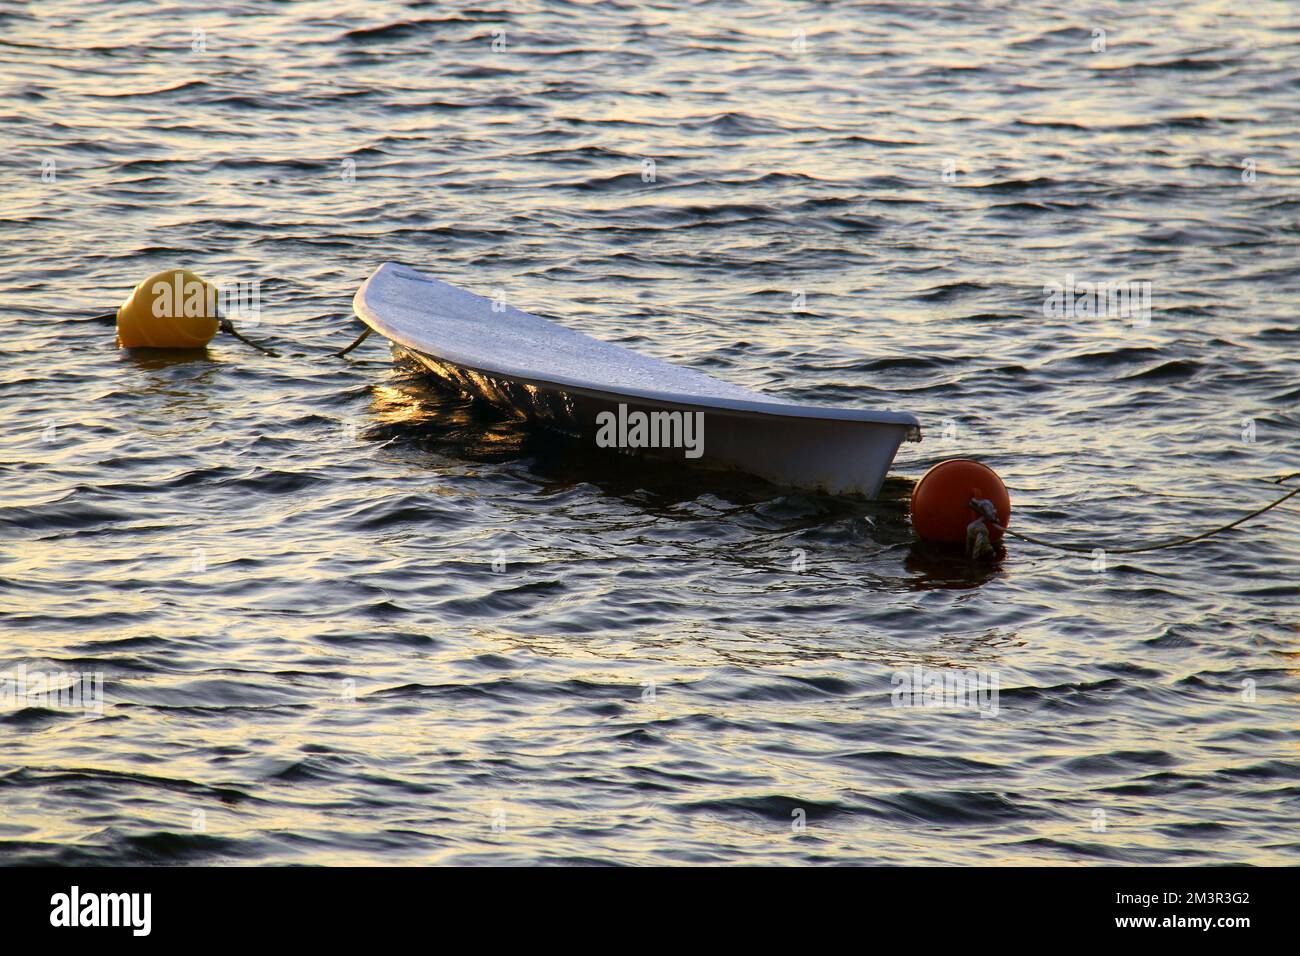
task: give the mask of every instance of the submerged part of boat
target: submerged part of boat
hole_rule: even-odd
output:
[[[455,287],[398,264],[387,263],[379,267],[355,294],[354,307],[359,318],[444,383],[525,417],[604,446],[631,448],[662,456],[682,457],[696,464],[740,470],[780,484],[838,494],[855,493],[875,498],[901,443],[920,439],[919,422],[909,413],[802,405],[722,381],[701,372],[655,359]]]

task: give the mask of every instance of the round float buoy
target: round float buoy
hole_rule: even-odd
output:
[[[972,523],[984,518],[984,514],[972,507],[972,500],[990,502],[998,524],[1007,526],[1011,514],[1010,497],[1004,484],[995,472],[981,463],[966,459],[954,459],[939,463],[930,468],[915,485],[911,501],[912,526],[922,539],[929,541],[970,545],[970,530]],[[987,527],[988,539],[994,546],[1001,542],[1003,534],[997,527]]]
[[[118,310],[116,322],[118,346],[126,348],[196,349],[206,347],[220,328],[217,289],[187,269],[171,269],[154,274],[140,283]]]

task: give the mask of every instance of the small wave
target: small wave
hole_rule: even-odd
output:
[[[1091,367],[1096,366],[1109,366],[1133,363],[1150,359],[1160,354],[1160,350],[1154,347],[1132,346],[1090,351],[1070,356],[1059,361],[1068,364],[1073,364]]]
[[[1046,177],[1022,178],[1004,180],[964,187],[968,189],[998,193],[1015,193],[1048,189],[1058,189],[1067,186],[1063,182]],[[1070,188],[1077,189],[1079,185],[1073,184]]]
[[[938,302],[950,301],[966,297],[974,294],[988,291],[989,287],[981,283],[966,281],[960,281],[933,287],[916,294],[912,298],[923,301]]]
[[[1217,72],[1233,68],[1241,64],[1240,59],[1227,57],[1215,58],[1180,57],[1174,59],[1155,62],[1141,62],[1118,66],[1102,65],[1090,67],[1096,72],[1103,74],[1113,73],[1127,75],[1139,75],[1145,73],[1161,73],[1165,72],[1188,73]]]
[[[704,800],[676,804],[674,809],[689,813],[701,813],[732,817],[736,816],[753,817],[771,821],[778,821],[787,825],[797,812],[802,811],[809,823],[852,813],[852,808],[840,802],[811,800],[776,794],[766,796],[744,797]]]
[[[1163,750],[1142,750],[1138,751],[1116,751],[1100,754],[1091,754],[1063,761],[1062,768],[1072,774],[1091,775],[1095,774],[1110,775],[1121,775],[1144,771],[1156,768],[1175,766],[1177,762],[1173,755]]]
[[[237,491],[273,495],[282,495],[302,491],[322,483],[327,479],[315,472],[298,472],[281,469],[259,467],[239,478],[226,478],[217,482],[217,486],[227,491]]]
[[[211,89],[211,83],[201,80],[192,80],[161,88],[133,91],[114,91],[98,92],[91,90],[87,90],[86,95],[100,98],[117,99],[148,99],[158,97],[164,98],[176,94]]]
[[[873,798],[872,802],[887,819],[930,825],[986,825],[992,821],[1027,820],[1046,815],[1042,808],[1017,803],[1007,794],[991,791],[959,790],[941,791],[910,791]]]
[[[1203,366],[1197,361],[1186,359],[1176,359],[1160,363],[1138,372],[1123,376],[1120,380],[1129,381],[1178,381],[1191,379],[1203,370]]]
[[[36,706],[29,706],[7,711],[0,711],[0,724],[4,724],[23,728],[26,732],[40,726],[52,724],[71,716],[81,717],[82,713],[78,711],[63,711]]]
[[[355,28],[344,33],[341,39],[356,44],[386,43],[395,40],[424,35],[435,32],[444,27],[481,23],[478,18],[467,16],[454,16],[452,17],[430,18],[415,20],[404,20],[373,27],[365,27]]]
[[[754,117],[742,113],[728,112],[702,119],[681,121],[680,127],[689,130],[706,130],[720,136],[734,136],[738,137],[769,134],[783,131],[782,127],[772,121]]]
[[[919,356],[885,356],[878,358],[864,361],[824,366],[826,371],[839,371],[868,372],[931,370],[949,368],[952,362],[937,357]]]
[[[124,511],[85,503],[75,500],[65,499],[51,504],[25,507],[0,508],[0,527],[16,530],[45,531],[64,529],[85,530],[133,520],[137,515]]]
[[[839,762],[871,768],[874,772],[919,778],[955,779],[982,776],[996,776],[1005,773],[1007,768],[1002,765],[951,755],[912,754],[888,750],[872,750],[868,751],[857,751],[838,755],[835,759]]]

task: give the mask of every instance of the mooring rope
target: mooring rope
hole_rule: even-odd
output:
[[[341,357],[345,356],[363,342],[373,331],[370,327],[366,327],[359,337],[345,348],[332,354],[336,357]]]
[[[273,350],[249,339],[244,336],[236,330],[230,319],[221,319],[220,324],[220,329],[240,341],[270,356],[277,356],[278,354]]]
[[[1099,544],[1077,545],[1048,541],[1015,531],[1001,525],[985,516],[985,520],[1004,533],[1033,544],[1067,552],[1092,553],[1099,550],[1111,554],[1135,554],[1180,546],[1200,541],[1236,527],[1277,507],[1300,493],[1300,485],[1271,503],[1224,525],[1196,534],[1157,543],[1133,547],[1117,548]],[[1292,478],[1300,477],[1300,471],[1277,478],[1273,483],[1282,484]],[[984,512],[973,499],[970,506],[979,513]]]

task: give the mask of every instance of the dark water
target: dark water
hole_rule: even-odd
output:
[[[1300,6],[1165,1],[1083,8],[1071,3],[351,4],[0,4],[0,264],[3,268],[1,669],[103,673],[103,714],[22,703],[0,711],[0,859],[4,862],[487,862],[1296,863],[1300,856],[1298,509],[1286,507],[1202,546],[1098,562],[1018,544],[987,574],[915,549],[905,513],[911,483],[934,460],[968,454],[995,466],[1012,489],[1019,528],[1046,536],[1120,544],[1197,530],[1272,499],[1268,477],[1300,469],[1300,164]],[[358,283],[390,259],[657,355],[795,400],[914,410],[928,438],[903,450],[881,502],[838,500],[600,456],[428,389],[372,338],[347,363],[326,357],[354,334],[349,305]],[[148,273],[174,265],[263,286],[261,336],[286,354],[267,358],[222,337],[205,355],[169,359],[116,352],[109,327],[73,320],[111,307]],[[998,711],[892,707],[893,676],[916,665],[997,675]],[[1043,315],[1043,286],[1067,279],[1151,282],[1151,321]]]

